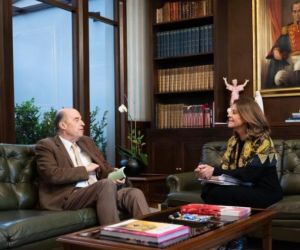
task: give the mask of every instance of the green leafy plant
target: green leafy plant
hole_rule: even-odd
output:
[[[40,139],[55,135],[56,131],[54,123],[55,117],[57,110],[52,107],[51,106],[50,110],[41,115],[40,108],[34,104],[35,100],[33,97],[31,100],[22,102],[21,104],[16,104],[15,109],[16,142],[19,144],[34,144]],[[96,109],[90,112],[90,129],[91,137],[99,148],[103,153],[106,158],[106,152],[107,140],[104,133],[104,130],[107,125],[107,119],[108,111],[105,111],[100,121],[97,120],[97,116],[100,110],[97,106]]]
[[[142,135],[140,130],[137,130],[136,121],[133,121],[127,108],[123,103],[118,109],[120,113],[128,113],[128,117],[130,122],[130,130],[127,138],[130,144],[130,147],[128,148],[121,146],[117,146],[117,149],[121,156],[122,156],[128,159],[134,159],[138,161],[140,163],[146,166],[148,165],[148,155],[142,151],[144,146],[147,144],[143,141],[144,139],[144,135]]]
[[[40,124],[41,128],[41,133],[40,137],[43,138],[51,136],[53,136],[56,134],[56,130],[55,125],[54,123],[57,110],[56,110],[52,107],[51,106],[50,111],[45,112],[43,115],[43,119]]]
[[[97,106],[95,109],[96,110],[91,111],[90,116],[90,131],[91,137],[95,142],[102,152],[105,158],[106,158],[106,152],[107,140],[104,133],[104,128],[108,125],[107,120],[108,111],[107,110],[103,112],[103,115],[100,122],[99,120],[98,122],[97,118],[96,118],[100,110]]]
[[[41,131],[39,122],[40,116],[39,107],[37,107],[34,103],[34,98],[30,99],[32,100],[25,101],[19,105],[17,104],[16,103],[15,110],[15,116],[16,138],[16,142],[20,144],[33,144],[37,142],[40,138],[40,133]]]

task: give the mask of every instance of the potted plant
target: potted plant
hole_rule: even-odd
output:
[[[128,111],[127,107],[123,104],[119,106],[118,111],[121,113],[126,113],[128,114],[128,118],[130,122],[130,128],[128,136],[129,146],[129,148],[121,146],[117,146],[117,149],[121,156],[122,156],[126,159],[121,160],[121,165],[126,166],[127,166],[126,173],[126,174],[131,175],[136,175],[140,173],[143,169],[144,167],[148,165],[148,156],[147,154],[143,152],[143,147],[147,144],[142,140],[144,140],[144,136],[141,132],[141,131],[137,129],[136,123],[137,122],[132,119],[130,114]]]

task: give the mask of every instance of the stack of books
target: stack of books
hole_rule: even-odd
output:
[[[292,122],[299,122],[300,124],[300,109],[299,112],[292,113],[290,117],[289,118],[285,120],[285,122],[289,122],[287,123]]]
[[[247,217],[251,214],[251,209],[250,207],[230,206],[221,205],[199,204],[189,204],[181,207],[181,213],[184,214],[188,214],[209,215],[213,216],[222,220],[228,221],[235,220]]]
[[[118,241],[128,243],[138,244],[147,246],[162,247],[166,247],[170,245],[189,238],[190,233],[190,229],[188,226],[173,224],[140,220],[135,219],[131,219],[119,223],[106,226],[102,227],[100,231],[100,238]]]

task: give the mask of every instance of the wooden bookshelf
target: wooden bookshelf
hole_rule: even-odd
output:
[[[227,118],[226,110],[228,106],[228,95],[222,78],[228,70],[227,53],[224,47],[228,39],[227,27],[226,23],[227,17],[228,0],[194,0],[176,1],[158,0],[152,2],[151,6],[152,28],[151,39],[152,37],[153,67],[152,104],[152,128],[169,129],[169,128],[204,127],[211,127],[214,121],[225,122]],[[206,124],[193,126],[194,122],[186,126],[181,125],[177,126],[173,126],[172,117],[176,114],[175,120],[182,119],[178,124],[183,124],[186,119],[185,115],[187,107],[189,107],[189,112],[192,108],[193,119],[203,121],[207,120]],[[210,122],[208,126],[207,112],[210,112]],[[175,113],[169,110],[176,109]],[[177,13],[172,15],[172,11]],[[203,115],[203,119],[198,117]],[[186,10],[188,14],[184,13]]]
[[[209,138],[208,134],[214,134],[213,121],[226,122],[227,96],[224,84],[222,80],[223,75],[227,70],[227,61],[216,61],[216,55],[226,58],[226,51],[220,41],[226,40],[227,34],[223,19],[227,8],[227,0],[196,0],[174,1],[158,0],[151,2],[152,34],[153,68],[152,105],[152,128],[149,132],[147,142],[150,159],[150,165],[149,172],[158,173],[165,173],[180,172],[190,169],[199,160],[201,147]],[[169,152],[170,159],[180,159],[176,156],[184,155],[182,151],[186,151],[188,155],[195,153],[196,155],[189,159],[181,159],[170,166],[166,166],[168,159],[168,155],[159,156],[158,152]],[[177,138],[184,139],[184,135],[189,138],[208,137],[198,143],[183,145]],[[218,13],[218,19],[214,15]],[[216,104],[218,108],[214,111]]]
[[[211,127],[213,118],[214,88],[214,27],[213,8],[214,0],[197,0],[193,1],[153,1],[152,10],[153,63],[154,74],[153,95],[153,128],[165,129],[176,128],[196,128]]]

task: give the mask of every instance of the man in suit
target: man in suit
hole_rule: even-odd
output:
[[[39,194],[40,204],[43,209],[54,210],[73,210],[88,207],[95,206],[97,211],[98,220],[100,225],[105,225],[119,222],[118,209],[125,209],[134,217],[148,213],[149,209],[143,193],[139,189],[133,188],[123,188],[118,190],[117,186],[124,183],[124,180],[113,181],[106,178],[110,172],[114,171],[114,168],[108,164],[92,139],[83,135],[84,131],[84,123],[79,112],[75,109],[70,108],[66,108],[58,111],[56,115],[55,122],[57,133],[55,137],[40,140],[36,145],[37,165],[39,176]]]

